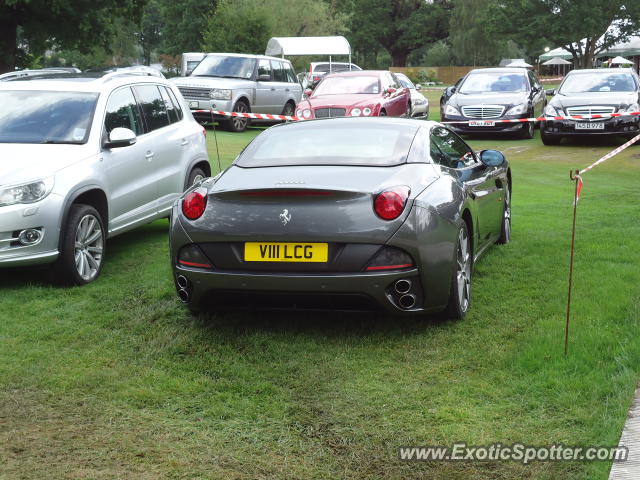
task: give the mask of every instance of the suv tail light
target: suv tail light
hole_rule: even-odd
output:
[[[207,190],[204,188],[197,188],[197,189],[187,194],[182,201],[182,211],[186,218],[193,220],[200,218],[206,209],[207,199]]]
[[[393,220],[399,217],[403,211],[410,192],[410,188],[406,186],[396,186],[383,191],[376,195],[374,199],[374,210],[377,215],[384,220]]]

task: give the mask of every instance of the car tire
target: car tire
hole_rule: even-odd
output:
[[[559,145],[562,139],[562,137],[557,136],[553,136],[547,135],[544,131],[543,126],[541,126],[540,135],[541,133],[541,139],[543,144],[548,146]]]
[[[284,107],[281,115],[286,116],[294,116],[295,110],[295,104],[290,101],[286,103]]]
[[[185,191],[195,184],[195,183],[200,181],[208,176],[203,169],[199,167],[196,167],[192,169],[187,178],[184,189]]]
[[[59,250],[59,256],[53,266],[53,273],[55,282],[65,285],[85,285],[96,280],[101,272],[105,257],[106,233],[102,217],[94,207],[82,204],[74,204],[70,208],[66,222],[63,228]]]
[[[471,245],[471,239],[469,238],[468,229],[465,221],[462,221],[456,239],[456,248],[453,273],[451,282],[449,302],[446,309],[446,314],[448,318],[459,320],[463,319],[466,315],[469,309],[471,301],[471,280],[473,269],[473,259]]]
[[[519,134],[519,138],[524,139],[529,139],[533,138],[535,130],[535,126],[533,122],[526,122],[525,126],[524,127]]]
[[[387,116],[387,114],[385,110],[381,110],[379,114],[379,116]]]
[[[246,130],[249,123],[249,119],[241,117],[232,117],[231,119],[225,122],[225,128],[229,131],[236,133],[240,133]],[[232,110],[233,112],[246,113],[250,111],[247,103],[240,99],[234,106]]]
[[[508,183],[505,187],[504,201],[503,214],[501,224],[501,232],[497,242],[499,244],[506,244],[510,242],[511,238],[511,192]]]

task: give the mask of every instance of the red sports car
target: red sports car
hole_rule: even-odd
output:
[[[392,72],[386,71],[352,71],[328,75],[321,81],[313,92],[305,91],[306,98],[298,104],[296,116],[305,119],[347,116],[408,116],[411,109],[411,98],[409,89],[402,87],[400,82]]]

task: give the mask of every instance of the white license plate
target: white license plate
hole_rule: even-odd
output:
[[[197,101],[190,101],[189,103],[189,107],[192,109],[198,109],[199,107],[199,102]]]
[[[603,122],[579,122],[575,124],[575,129],[578,130],[604,130],[605,126]]]
[[[477,120],[475,121],[469,121],[469,126],[482,126],[480,127],[489,126],[495,126],[495,121],[487,120]]]

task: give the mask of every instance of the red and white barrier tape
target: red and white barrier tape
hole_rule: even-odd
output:
[[[600,114],[545,117],[537,117],[513,119],[485,119],[452,121],[440,122],[444,124],[465,124],[471,122],[482,122],[486,121],[496,123],[521,123],[546,121],[575,120],[602,119],[629,116],[639,116],[640,112],[624,112],[622,113]],[[193,113],[208,113],[221,116],[241,117],[253,119],[298,121],[305,120],[304,118],[293,116],[254,113],[236,112],[231,112],[211,110],[192,110]]]
[[[602,163],[616,155],[635,143],[640,140],[640,134],[639,134],[627,142],[602,157],[592,164],[576,173],[576,176],[580,176],[584,173],[589,171],[598,165]]]
[[[304,120],[303,118],[295,116],[280,115],[268,114],[254,113],[236,112],[230,112],[211,110],[192,110],[192,113],[208,113],[216,115],[236,117],[240,117],[253,119],[272,120],[282,120],[293,121]]]

